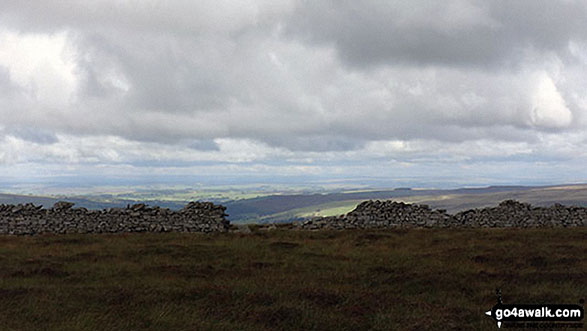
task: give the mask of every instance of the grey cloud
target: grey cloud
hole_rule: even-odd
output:
[[[21,89],[13,83],[10,78],[10,74],[6,68],[0,65],[0,102],[5,101],[10,97],[12,97]]]
[[[320,135],[316,135],[300,137],[275,137],[270,140],[270,144],[277,147],[283,147],[289,150],[294,151],[324,152],[331,151],[338,152],[343,151],[356,150],[364,147],[365,142],[358,137],[353,137],[338,135],[334,135],[330,136],[326,135]]]
[[[111,29],[114,33],[118,29],[129,30],[146,33],[181,35],[188,35],[214,33],[230,33],[256,23],[259,18],[258,6],[252,1],[237,3],[229,1],[205,0],[196,2],[192,1],[127,1],[123,2],[115,0],[87,1],[66,0],[57,2],[35,1],[1,0],[0,5],[0,15],[5,23],[27,32],[51,32],[64,29],[81,29],[90,31],[94,30]]]
[[[226,106],[228,95],[225,77],[222,72],[197,63],[198,59],[209,56],[190,40],[162,40],[150,35],[128,35],[124,37],[122,33],[116,36],[99,36],[86,40],[81,49],[87,50],[87,57],[92,60],[85,62],[88,72],[99,72],[101,62],[105,59],[109,59],[113,71],[129,84],[129,94],[125,97],[127,103],[131,106],[146,110],[159,110],[177,112],[220,109]],[[208,58],[203,58],[204,64]],[[214,62],[208,62],[210,66]]]
[[[584,77],[581,62],[562,62],[557,86],[572,115],[572,122],[553,127],[532,122],[533,72],[543,70],[546,54],[569,56],[565,50],[571,40],[582,44],[585,40],[585,2],[506,1],[502,2],[466,1],[397,1],[393,2],[303,1],[290,13],[279,11],[273,14],[260,5],[259,14],[214,11],[207,17],[203,5],[183,2],[171,7],[155,7],[142,3],[135,9],[109,2],[32,3],[0,0],[1,24],[24,32],[47,33],[64,30],[76,51],[75,66],[79,81],[72,103],[62,109],[47,109],[41,101],[31,100],[21,105],[28,117],[5,113],[5,124],[34,126],[41,122],[47,132],[63,132],[81,135],[111,135],[139,141],[186,145],[197,150],[216,151],[216,138],[250,139],[295,151],[344,151],[361,149],[367,141],[393,139],[405,140],[428,139],[451,143],[489,138],[511,141],[535,141],[541,133],[578,129],[575,119],[581,114],[581,79],[564,80],[568,76]],[[526,51],[539,53],[536,58],[521,56]]]
[[[187,146],[192,149],[202,151],[219,151],[220,149],[217,143],[212,140],[197,140],[189,142]]]
[[[453,0],[449,1],[361,1],[303,1],[289,20],[286,31],[287,35],[312,42],[334,46],[343,60],[354,67],[402,64],[492,68],[517,65],[526,60],[524,55],[526,51],[552,52],[565,55],[570,40],[585,42],[587,38],[587,4],[583,1],[550,1],[546,0],[504,1]]]
[[[43,145],[48,145],[56,143],[59,141],[57,137],[54,133],[42,129],[31,127],[14,127],[10,128],[6,128],[0,132],[2,136],[10,135],[21,139],[26,141],[35,143]]]

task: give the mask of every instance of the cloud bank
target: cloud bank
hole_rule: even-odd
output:
[[[171,1],[0,1],[0,166],[5,169],[19,167],[23,172],[7,172],[10,176],[59,175],[66,168],[73,174],[99,173],[107,168],[130,173],[174,171],[181,173],[246,174],[353,176],[429,176],[442,175],[499,181],[500,170],[517,169],[517,173],[541,181],[585,181],[587,173],[579,166],[585,162],[587,95],[587,4],[583,1],[476,1],[470,0],[430,1]]]

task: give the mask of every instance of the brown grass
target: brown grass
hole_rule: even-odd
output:
[[[313,232],[286,230],[268,231],[255,228],[252,234],[131,234],[109,235],[47,235],[32,237],[0,236],[0,330],[365,330],[496,330],[495,323],[482,313],[495,305],[495,288],[502,288],[505,302],[532,303],[576,303],[585,298],[587,287],[587,229],[420,229],[384,231]]]

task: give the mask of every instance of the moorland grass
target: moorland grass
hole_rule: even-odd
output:
[[[0,236],[0,330],[390,330],[496,330],[495,322],[482,314],[496,303],[495,288],[502,288],[504,301],[514,303],[576,303],[585,298],[587,287],[587,229],[403,229],[380,231],[296,231],[282,229],[267,231],[254,226],[253,233],[188,234],[43,235],[31,237]]]

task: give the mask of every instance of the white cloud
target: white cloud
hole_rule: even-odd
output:
[[[60,107],[67,108],[77,85],[77,80],[75,74],[75,55],[67,43],[66,33],[48,34],[21,35],[13,32],[0,31],[0,57],[0,65],[6,68],[9,73],[11,81],[27,92],[32,102],[39,102],[45,107],[51,108]]]
[[[569,126],[572,122],[572,113],[566,105],[564,100],[558,91],[553,81],[547,73],[543,72],[536,76],[536,85],[534,88],[532,95],[532,124],[543,127],[550,128],[559,128]]]

